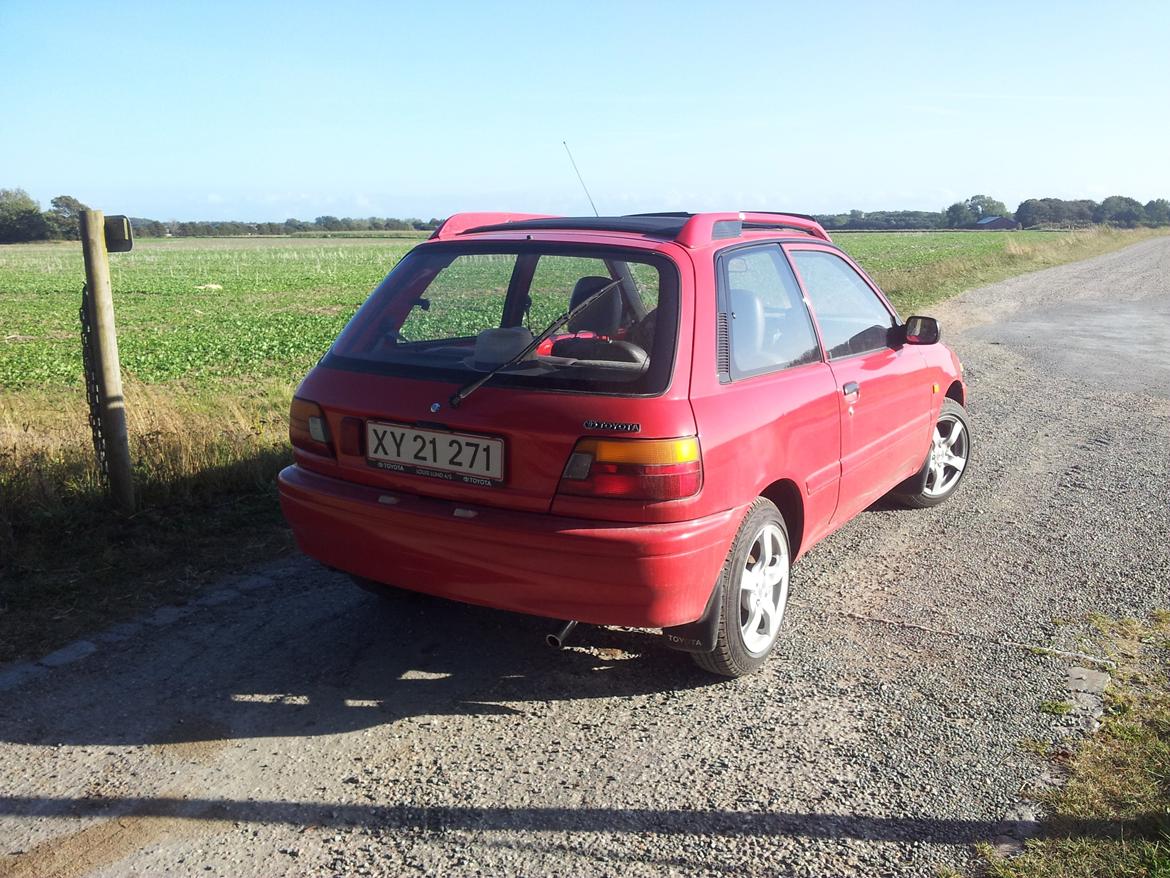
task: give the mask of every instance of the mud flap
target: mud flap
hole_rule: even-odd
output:
[[[663,633],[669,647],[680,651],[702,653],[708,653],[714,650],[717,642],[723,589],[721,583],[717,583],[713,589],[702,615],[698,620],[681,625],[664,628]]]
[[[918,472],[894,487],[890,493],[909,496],[916,496],[921,494],[925,491],[927,478],[929,473],[930,456],[929,451],[921,468]]]

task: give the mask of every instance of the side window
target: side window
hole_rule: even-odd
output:
[[[872,289],[846,261],[831,252],[815,250],[793,250],[791,254],[802,279],[820,328],[823,341],[831,360],[887,347],[890,328],[896,324],[893,317]]]
[[[722,300],[729,326],[730,366],[735,377],[776,370],[818,361],[820,352],[813,326],[793,272],[777,244],[732,251],[722,258],[721,282],[723,286]]]

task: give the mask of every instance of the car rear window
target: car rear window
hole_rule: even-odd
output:
[[[512,357],[557,318],[592,298],[588,305],[522,361],[494,376],[491,383],[545,389],[628,395],[656,394],[666,390],[672,370],[678,330],[678,272],[668,258],[637,250],[577,248],[534,243],[509,245],[429,244],[410,252],[376,289],[339,336],[323,362],[329,367],[422,379],[466,382]]]

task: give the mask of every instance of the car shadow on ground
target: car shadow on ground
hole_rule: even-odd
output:
[[[913,508],[906,505],[895,497],[887,494],[879,498],[863,510],[863,513],[874,513],[885,512],[922,514],[922,509]]]
[[[306,588],[302,574],[300,592],[281,594],[241,612],[221,606],[198,623],[175,625],[144,642],[89,659],[80,672],[56,673],[50,687],[26,692],[19,711],[0,711],[0,741],[29,744],[160,744],[277,736],[312,736],[356,731],[416,716],[522,714],[534,703],[643,695],[727,683],[701,671],[683,654],[666,649],[658,636],[646,632],[579,626],[567,650],[553,650],[543,640],[559,623],[399,591],[380,598],[357,589],[344,577],[316,567]]]
[[[996,821],[919,817],[889,817],[864,815],[720,810],[683,810],[647,808],[415,806],[159,797],[117,797],[83,798],[25,796],[0,796],[0,816],[93,818],[160,817],[199,821],[224,821],[326,827],[358,826],[438,832],[458,830],[567,832],[652,833],[667,835],[705,834],[725,837],[795,835],[811,838],[898,841],[911,840],[944,844],[973,844],[1006,834],[1018,837],[1036,836],[1040,824],[1029,820]],[[1124,825],[1106,821],[1083,821],[1076,826],[1063,827],[1069,834],[1082,837],[1116,837]]]

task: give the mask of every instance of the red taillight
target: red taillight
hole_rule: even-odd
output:
[[[561,493],[572,495],[660,501],[684,498],[698,493],[702,483],[702,465],[697,437],[665,440],[619,440],[587,438],[579,440],[566,465],[559,487]]]
[[[340,431],[340,450],[342,454],[353,456],[360,456],[363,452],[363,422],[360,418],[346,417],[341,420]]]
[[[320,406],[310,401],[294,397],[291,404],[289,428],[290,442],[294,447],[320,455],[333,456],[328,426]]]

